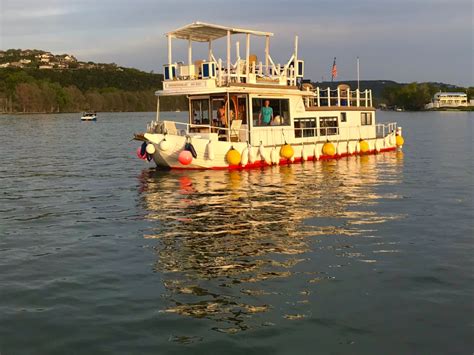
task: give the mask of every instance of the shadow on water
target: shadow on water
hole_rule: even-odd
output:
[[[310,317],[310,293],[336,280],[331,267],[343,264],[345,260],[354,259],[368,263],[376,262],[373,255],[369,258],[354,245],[357,239],[375,235],[374,225],[402,216],[377,213],[373,206],[382,198],[399,198],[388,191],[378,191],[377,186],[400,182],[404,158],[399,152],[380,155],[286,166],[277,166],[261,170],[239,171],[174,171],[144,170],[140,176],[140,201],[146,217],[154,226],[143,236],[151,241],[156,255],[154,271],[160,274],[167,291],[164,297],[167,305],[160,314],[187,316],[210,321],[212,329],[228,333],[234,333],[257,327],[270,326],[282,321]]]

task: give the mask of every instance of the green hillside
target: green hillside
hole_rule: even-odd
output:
[[[67,54],[56,55],[40,50],[28,50],[13,49],[5,51],[0,51],[0,113],[31,113],[78,112],[86,110],[103,111],[156,111],[156,99],[154,92],[162,88],[163,75],[144,72],[136,69],[120,67],[113,63],[109,64],[77,61],[74,56]],[[186,107],[185,101],[181,98],[167,98],[161,101],[162,110],[173,109],[177,106],[182,109]]]

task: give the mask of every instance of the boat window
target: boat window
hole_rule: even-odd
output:
[[[347,122],[347,117],[346,112],[341,112],[341,122]]]
[[[196,100],[192,100],[191,102],[192,118],[192,123],[197,124],[209,124],[209,100],[207,99],[198,99]]]
[[[336,117],[320,117],[319,119],[320,133],[321,136],[334,135],[338,134],[338,118]]]
[[[226,122],[226,118],[225,115],[226,114],[225,107],[225,101],[224,97],[213,97],[211,101],[212,103],[212,125],[218,127],[223,126],[223,122]],[[224,106],[224,110],[218,111]]]
[[[290,125],[289,106],[289,100],[287,99],[254,98],[253,97],[252,104],[252,117],[254,126],[279,126]]]
[[[237,118],[238,120],[242,120],[242,124],[247,124],[247,102],[245,97],[238,97],[238,111]]]
[[[372,125],[372,113],[370,112],[362,112],[361,115],[361,125]]]
[[[317,136],[316,123],[316,118],[295,118],[294,120],[295,134],[295,138],[310,137],[312,137]]]

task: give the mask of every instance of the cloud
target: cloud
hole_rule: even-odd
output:
[[[142,69],[160,71],[166,58],[166,43],[163,33],[191,22],[200,21],[266,30],[276,33],[271,45],[272,56],[282,62],[287,60],[292,50],[294,34],[299,34],[300,53],[306,61],[306,75],[314,79],[327,78],[332,59],[336,55],[341,79],[353,79],[355,56],[361,57],[365,77],[373,79],[391,79],[401,81],[442,81],[473,86],[472,0],[362,0],[354,1],[332,0],[264,0],[260,1],[240,0],[237,7],[233,2],[218,0],[179,0],[137,0],[133,2],[126,0],[2,0],[0,43],[3,48],[36,48],[76,54],[83,60],[114,61],[121,65],[134,66]],[[185,44],[176,41],[175,49],[185,58]],[[195,56],[204,55],[205,50],[196,48]],[[257,40],[253,43],[263,45],[262,41]],[[222,43],[215,48],[222,48]]]

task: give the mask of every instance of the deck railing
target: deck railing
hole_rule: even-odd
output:
[[[333,106],[352,107],[373,107],[372,96],[372,91],[367,89],[361,92],[359,89],[354,90],[337,88],[335,89],[328,88],[324,89],[318,87],[312,91],[316,95],[312,96],[307,96],[305,99],[306,106],[311,107],[329,107]]]
[[[270,83],[282,85],[296,85],[297,72],[295,73],[293,62],[289,62],[284,65],[274,63],[270,56],[268,66],[261,62],[251,61],[247,64],[245,59],[238,58],[235,62],[231,62],[230,65],[225,61],[213,57],[211,61],[200,61],[195,64],[191,64],[177,63],[165,65],[165,73],[175,73],[167,79],[165,75],[165,81],[170,81],[191,80],[214,79],[217,86],[226,86],[232,83]],[[203,73],[202,64],[209,64],[215,67],[215,72]]]

